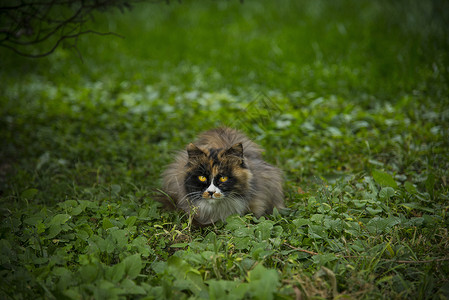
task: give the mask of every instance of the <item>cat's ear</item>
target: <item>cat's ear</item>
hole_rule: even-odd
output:
[[[187,147],[187,151],[189,159],[197,159],[202,156],[206,154],[199,148],[192,143],[190,143]]]
[[[240,159],[243,159],[243,148],[242,143],[237,143],[228,149],[224,152],[224,156],[229,156]]]

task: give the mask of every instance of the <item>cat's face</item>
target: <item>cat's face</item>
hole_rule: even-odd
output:
[[[232,198],[243,198],[248,192],[251,174],[244,161],[242,144],[240,143],[228,149],[201,149],[192,144],[187,147],[188,157],[187,170],[184,183],[186,194],[192,202],[205,201],[212,203]]]

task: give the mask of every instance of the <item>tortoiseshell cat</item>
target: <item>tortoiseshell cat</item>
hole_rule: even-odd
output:
[[[209,224],[224,219],[232,214],[244,214],[251,211],[257,218],[266,213],[271,213],[274,207],[279,208],[284,208],[281,173],[279,169],[269,164],[262,159],[262,149],[243,134],[233,129],[227,128],[218,128],[202,133],[194,143],[190,143],[185,150],[179,152],[175,160],[166,170],[163,175],[163,189],[175,202],[177,207],[193,215],[194,219],[201,224]]]

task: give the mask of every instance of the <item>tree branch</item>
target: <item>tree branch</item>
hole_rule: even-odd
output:
[[[123,8],[131,8],[131,2],[142,2],[139,0],[76,0],[71,1],[65,0],[61,1],[55,0],[38,0],[34,1],[21,1],[16,5],[8,5],[0,6],[0,46],[10,49],[16,53],[23,56],[36,58],[46,56],[54,52],[56,49],[64,40],[76,38],[81,35],[91,33],[99,35],[120,35],[110,32],[103,33],[92,30],[81,31],[81,26],[91,19],[95,11],[102,11],[112,8],[119,8],[123,13]],[[25,50],[34,45],[46,43],[50,43],[50,39],[53,44],[48,51],[38,54],[31,54],[31,50]]]
[[[130,9],[134,3],[138,3],[145,2],[154,4],[157,3],[165,3],[170,4],[171,0],[25,0],[9,0],[10,4],[6,5],[0,4],[0,47],[4,47],[10,49],[16,53],[23,56],[36,58],[46,56],[54,52],[61,42],[65,40],[78,37],[83,34],[92,33],[100,35],[119,35],[109,32],[105,33],[101,33],[91,30],[81,31],[82,26],[93,18],[93,14],[96,10],[102,12],[108,9],[118,8],[122,13],[126,9]],[[47,43],[54,43],[52,47],[47,51],[40,54],[31,54],[34,45]],[[79,29],[80,32],[73,34],[71,34]],[[27,48],[31,50],[25,51]]]

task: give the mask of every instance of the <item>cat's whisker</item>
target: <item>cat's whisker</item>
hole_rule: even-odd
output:
[[[182,201],[188,198],[191,198],[192,194],[194,197],[197,193],[198,194],[202,192],[192,192],[188,194],[187,194],[179,200]]]

